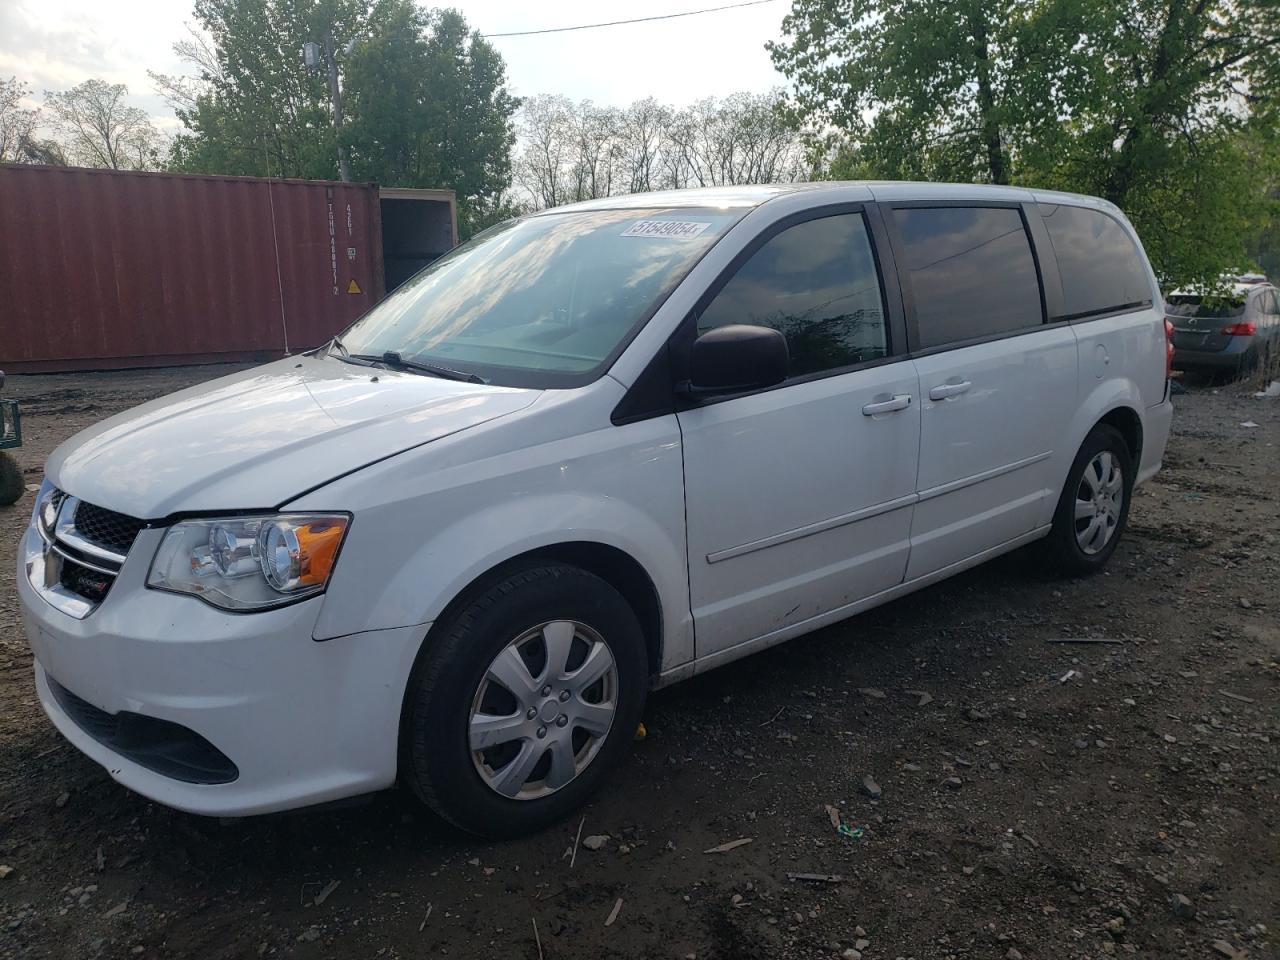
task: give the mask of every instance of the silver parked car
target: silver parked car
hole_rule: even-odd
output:
[[[1260,368],[1267,370],[1273,359],[1280,358],[1280,308],[1276,288],[1268,283],[1234,283],[1225,295],[1206,295],[1198,292],[1179,290],[1165,297],[1165,315],[1173,329],[1173,366],[1181,370],[1212,371],[1237,374]]]

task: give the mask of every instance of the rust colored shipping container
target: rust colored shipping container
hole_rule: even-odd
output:
[[[318,346],[372,306],[391,287],[457,242],[452,191],[380,190],[377,185],[125,172],[0,164],[0,368],[13,373],[137,367],[184,363],[268,359]]]

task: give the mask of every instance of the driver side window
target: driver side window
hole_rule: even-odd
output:
[[[866,223],[860,212],[829,216],[796,224],[771,237],[736,272],[697,318],[697,334],[730,324],[748,324],[773,328],[785,335],[790,353],[790,378],[843,368],[883,357],[887,354],[886,312]]]

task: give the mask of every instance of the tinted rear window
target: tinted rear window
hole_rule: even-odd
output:
[[[1063,318],[1074,318],[1145,305],[1151,301],[1151,289],[1147,273],[1138,250],[1128,234],[1114,218],[1097,210],[1067,205],[1041,205],[1040,209],[1057,259],[1064,296]]]
[[[914,297],[921,349],[1023,329],[1043,323],[1040,287],[1030,244],[1019,208],[1006,207],[911,207],[892,210],[906,253],[904,265]]]
[[[1246,308],[1246,301],[1226,298],[1202,298],[1198,296],[1174,295],[1166,300],[1165,313],[1172,318],[1217,319],[1229,319],[1243,316]]]

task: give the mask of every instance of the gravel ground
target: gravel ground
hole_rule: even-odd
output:
[[[1018,553],[872,612],[655,695],[646,710],[647,736],[613,782],[585,810],[582,847],[573,853],[578,818],[526,840],[489,845],[456,834],[395,792],[349,807],[230,822],[172,812],[129,793],[57,736],[33,697],[30,654],[19,622],[12,559],[33,500],[0,511],[0,928],[0,957],[414,957],[897,958],[1275,957],[1280,954],[1280,656],[1279,401],[1254,399],[1245,388],[1195,385],[1179,402],[1164,472],[1135,496],[1128,535],[1103,576],[1068,582],[1041,579]],[[12,378],[9,391],[23,400],[28,445],[19,452],[32,484],[53,445],[101,417],[227,369]],[[1113,643],[1051,643],[1059,638],[1106,638]]]

